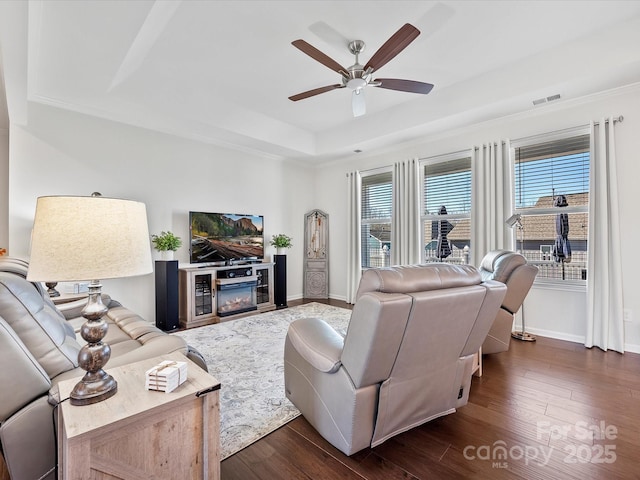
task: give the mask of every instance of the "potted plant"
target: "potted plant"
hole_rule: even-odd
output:
[[[175,251],[182,246],[182,241],[180,237],[176,236],[170,231],[166,232],[162,231],[160,235],[152,235],[151,239],[155,249],[163,254],[163,259],[167,260],[171,260]]]
[[[284,234],[278,234],[276,235],[272,235],[272,238],[270,242],[272,246],[276,247],[278,256],[285,254],[285,249],[292,247],[292,238]]]

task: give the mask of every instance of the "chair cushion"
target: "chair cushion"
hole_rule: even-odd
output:
[[[0,366],[0,383],[3,391],[0,406],[0,424],[6,421],[11,415],[34,399],[48,391],[51,385],[50,379],[45,372],[32,356],[24,344],[10,326],[0,316]]]
[[[27,278],[29,264],[24,260],[12,257],[0,257],[0,271],[13,273],[20,276],[25,279]],[[32,286],[40,293],[45,303],[55,310],[56,308],[53,302],[40,282],[31,282]]]
[[[64,316],[48,303],[32,284],[25,279],[13,273],[0,271],[0,315],[12,328],[36,360],[51,378],[62,372],[75,368],[80,347],[71,329],[67,327]]]

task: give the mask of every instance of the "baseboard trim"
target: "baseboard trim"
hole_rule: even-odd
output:
[[[586,339],[584,336],[568,334],[567,333],[526,327],[526,331],[532,334],[555,339],[567,341],[584,345]],[[634,353],[640,353],[640,345],[625,343],[625,352]],[[521,331],[522,325],[514,324],[514,331]]]

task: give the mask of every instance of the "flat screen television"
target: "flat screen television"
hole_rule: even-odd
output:
[[[263,216],[259,215],[228,214],[224,213],[190,212],[190,263],[216,263],[243,260],[257,260],[264,258],[264,247]]]

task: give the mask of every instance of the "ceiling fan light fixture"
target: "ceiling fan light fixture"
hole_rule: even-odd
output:
[[[353,116],[356,117],[362,116],[366,114],[366,105],[364,93],[361,88],[353,91],[352,98],[352,108]]]
[[[367,83],[365,79],[361,78],[351,78],[347,83],[347,87],[359,93],[359,91],[367,85]]]

